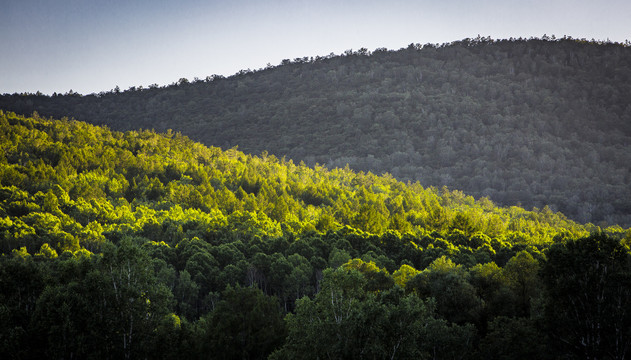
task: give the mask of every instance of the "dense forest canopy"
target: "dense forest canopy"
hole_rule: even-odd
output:
[[[118,132],[73,120],[56,120],[0,112],[0,357],[11,359],[49,358],[252,359],[340,358],[351,359],[525,359],[593,358],[624,359],[631,346],[631,252],[631,229],[579,224],[546,207],[529,212],[519,207],[497,207],[487,198],[474,199],[463,192],[399,182],[390,175],[382,176],[340,168],[311,167],[265,153],[259,157],[202,145],[178,133],[143,131]]]
[[[547,206],[579,222],[601,225],[616,224],[631,225],[631,102],[631,46],[625,44],[579,40],[566,37],[557,39],[544,36],[540,39],[493,40],[479,37],[441,45],[417,44],[395,51],[385,49],[348,51],[343,54],[283,61],[280,65],[254,71],[247,70],[230,77],[215,76],[192,80],[182,79],[168,87],[138,87],[82,96],[71,91],[63,95],[17,94],[0,96],[0,108],[28,115],[35,111],[44,116],[70,117],[119,130],[153,129],[163,132],[172,129],[208,145],[230,148],[237,146],[246,153],[259,154],[263,151],[312,166],[318,163],[330,168],[343,167],[380,174],[388,172],[401,181],[420,181],[426,186],[457,188],[477,198],[485,196],[504,206],[520,204],[529,209]]]

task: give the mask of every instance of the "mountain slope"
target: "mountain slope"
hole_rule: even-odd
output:
[[[502,358],[507,352],[520,358],[560,357],[574,350],[578,355],[618,351],[620,343],[628,344],[631,260],[631,231],[615,226],[604,229],[576,223],[546,208],[533,212],[517,207],[499,208],[483,197],[477,201],[459,191],[440,190],[346,169],[311,168],[265,154],[259,157],[201,145],[177,133],[142,131],[118,132],[77,121],[31,118],[0,112],[0,353],[11,358],[117,358],[204,359],[210,354],[229,359],[304,358],[304,354],[344,359],[367,353],[372,358]],[[584,348],[583,334],[593,334],[592,321],[599,321],[600,342]]]
[[[349,164],[351,168],[377,173],[388,172],[399,180],[418,180],[428,186],[457,188],[477,197],[487,196],[499,204],[542,208],[545,204],[581,222],[631,224],[631,150],[631,48],[619,44],[593,43],[568,39],[555,40],[543,39],[493,41],[481,38],[442,45],[414,45],[402,50],[349,51],[340,56],[284,61],[282,65],[254,72],[244,71],[230,78],[214,77],[192,82],[182,79],[176,84],[163,88],[137,89],[84,96],[69,94],[63,96],[7,95],[0,98],[0,108],[26,113],[36,111],[45,116],[68,116],[120,130],[147,128],[162,131],[171,128],[206,144],[229,148],[237,145],[241,151],[258,154],[263,151],[311,164],[319,163],[331,168]]]
[[[17,116],[0,112],[1,132],[0,185],[2,189],[2,211],[4,236],[1,240],[0,250],[5,253],[22,246],[34,252],[50,237],[50,245],[58,251],[98,248],[104,234],[121,234],[150,231],[153,224],[183,217],[206,224],[208,232],[214,229],[270,237],[314,231],[325,232],[350,226],[365,233],[379,235],[391,231],[419,234],[437,233],[446,236],[457,228],[467,236],[477,233],[506,242],[514,241],[540,245],[549,244],[555,236],[569,233],[575,236],[588,234],[595,227],[580,225],[547,208],[533,213],[517,207],[500,209],[487,199],[475,200],[459,191],[425,189],[419,183],[405,185],[389,176],[382,177],[340,169],[311,168],[265,154],[260,159],[232,149],[223,153],[219,148],[207,148],[178,134],[169,133],[162,135],[147,131],[121,133],[75,121],[57,121]],[[159,231],[152,240],[164,241]]]

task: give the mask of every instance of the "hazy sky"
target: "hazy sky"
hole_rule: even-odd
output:
[[[618,41],[631,40],[631,1],[557,0],[435,0],[398,0],[376,1],[367,0],[257,1],[234,0],[0,0],[0,93],[29,92],[64,93],[70,90],[84,94],[111,90],[117,85],[124,90],[131,86],[166,85],[185,77],[189,79],[215,74],[229,76],[242,69],[259,69],[270,63],[276,66],[283,59],[341,53],[348,49],[383,47],[396,50],[411,43],[442,43],[480,35],[499,39],[550,35]]]

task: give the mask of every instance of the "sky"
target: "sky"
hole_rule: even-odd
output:
[[[122,91],[132,86],[167,85],[184,78],[191,80],[215,74],[229,76],[241,70],[265,68],[267,64],[277,65],[284,59],[340,54],[347,50],[386,48],[394,51],[413,43],[444,43],[480,35],[500,39],[549,35],[623,42],[631,39],[631,1],[625,0],[474,0],[388,0],[384,1],[362,0],[249,0],[0,0],[0,93],[41,92],[45,94],[73,92],[87,94],[113,90],[117,85]]]

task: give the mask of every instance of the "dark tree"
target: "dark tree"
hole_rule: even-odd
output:
[[[617,240],[600,234],[554,246],[548,252],[548,259],[543,268],[542,273],[548,294],[546,316],[552,336],[560,347],[583,359],[626,359],[631,351],[631,264],[631,256],[628,249]]]

